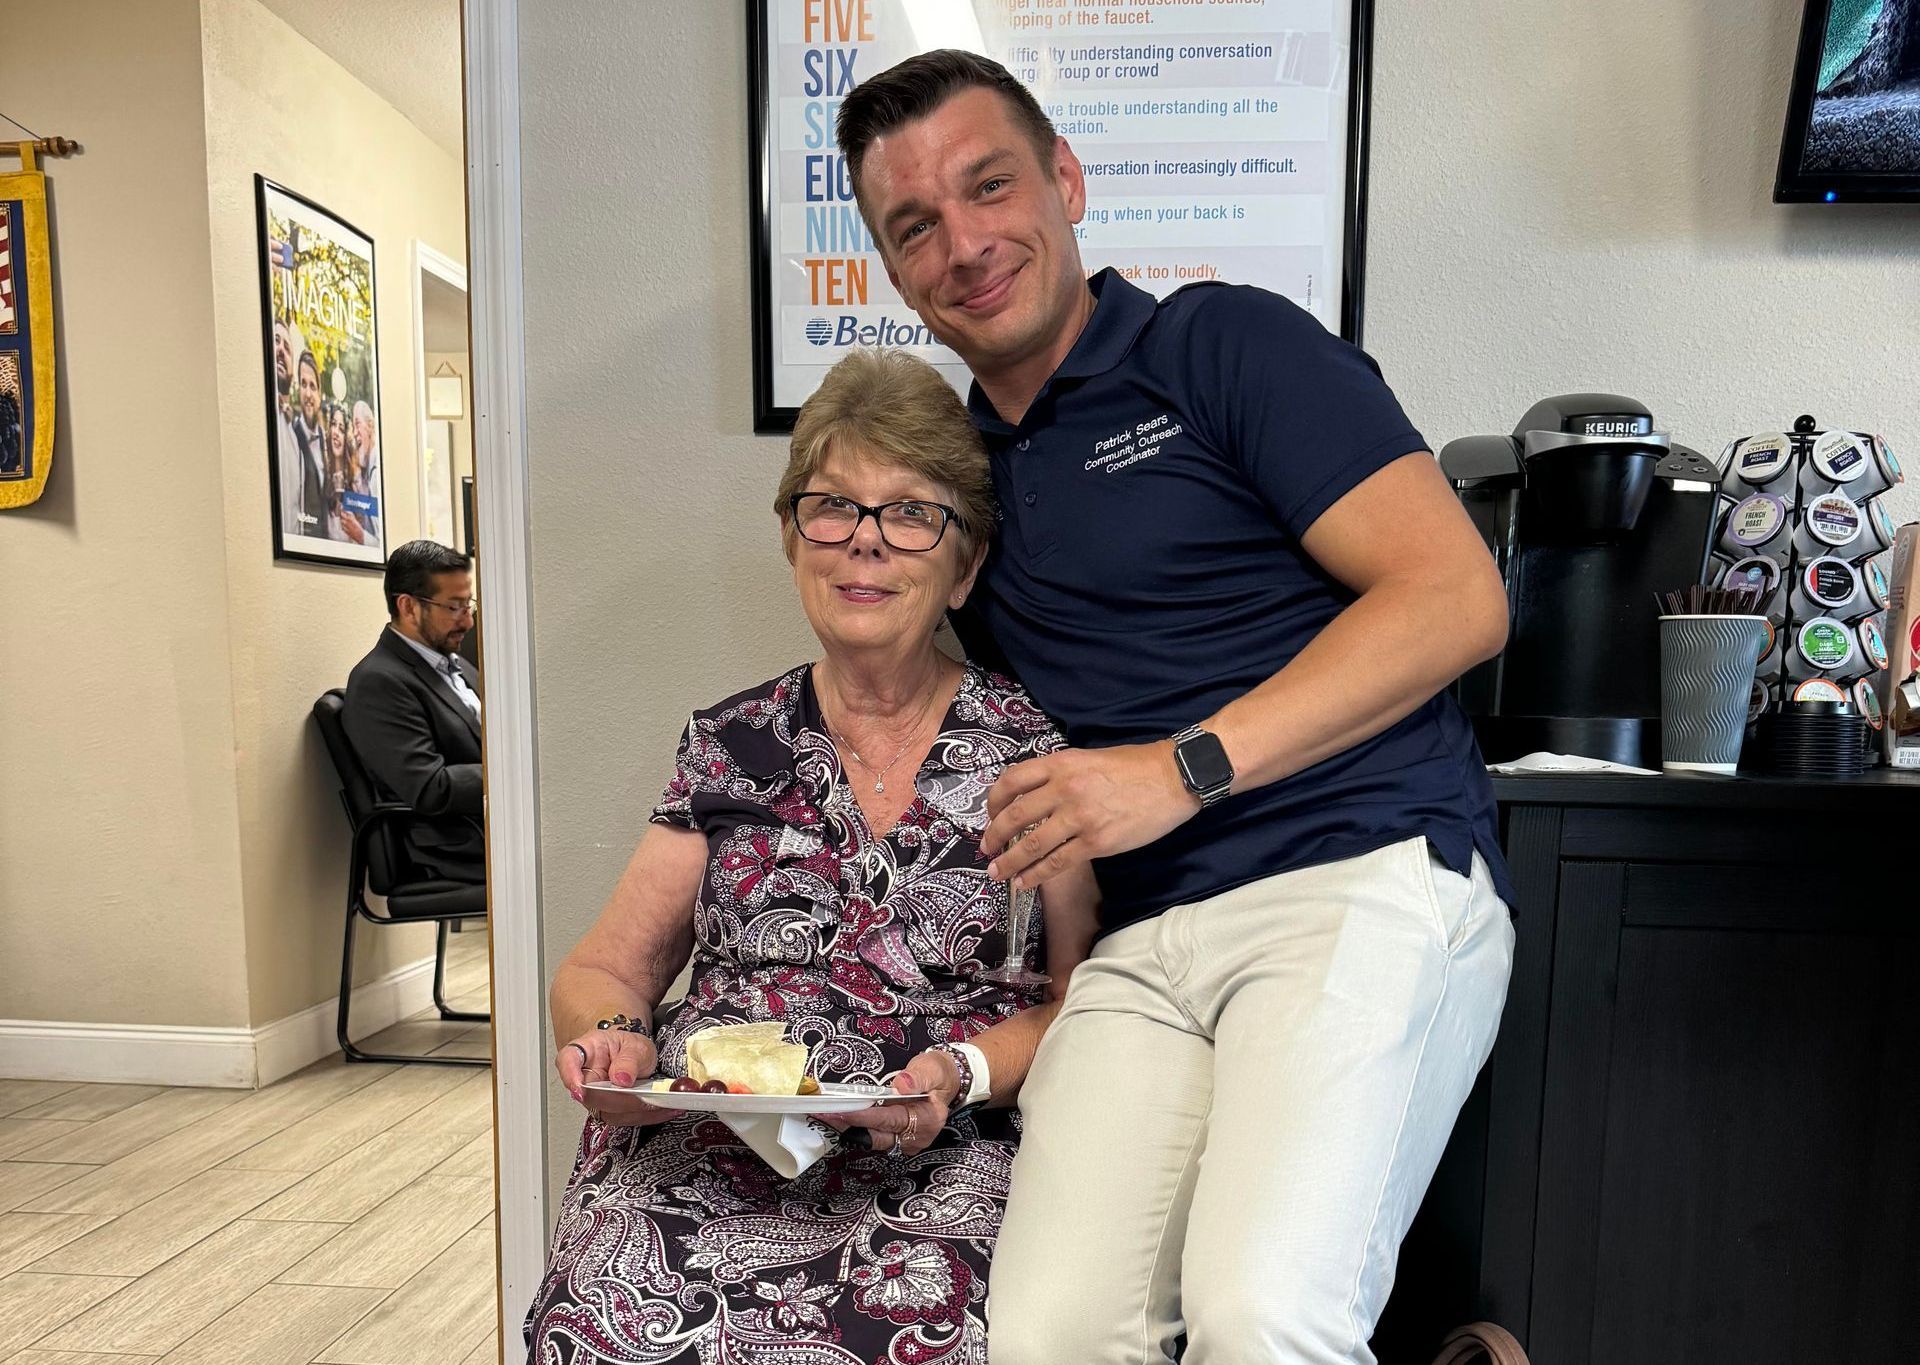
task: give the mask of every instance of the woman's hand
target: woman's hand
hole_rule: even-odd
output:
[[[618,1029],[594,1029],[563,1045],[555,1056],[556,1071],[574,1099],[609,1125],[640,1126],[662,1123],[678,1117],[681,1111],[650,1103],[637,1097],[583,1089],[588,1081],[609,1081],[617,1085],[629,1085],[653,1075],[657,1065],[656,1047],[645,1035]]]
[[[927,1093],[928,1099],[875,1107],[849,1113],[818,1116],[817,1121],[839,1130],[858,1127],[869,1131],[874,1152],[912,1156],[928,1148],[938,1137],[958,1096],[960,1080],[958,1067],[949,1053],[929,1050],[916,1055],[891,1083],[901,1094]]]

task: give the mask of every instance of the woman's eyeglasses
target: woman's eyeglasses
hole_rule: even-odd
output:
[[[896,551],[918,553],[930,551],[938,545],[949,525],[961,522],[957,510],[943,504],[917,499],[902,500],[869,506],[837,494],[805,492],[790,496],[789,503],[799,535],[810,542],[823,545],[842,545],[853,537],[861,521],[870,515],[875,521],[885,544]]]

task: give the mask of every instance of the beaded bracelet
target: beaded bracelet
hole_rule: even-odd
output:
[[[966,1102],[973,1089],[973,1073],[971,1064],[964,1051],[952,1043],[937,1043],[930,1046],[927,1050],[941,1052],[952,1059],[958,1071],[959,1083],[952,1107],[955,1113],[966,1106]]]

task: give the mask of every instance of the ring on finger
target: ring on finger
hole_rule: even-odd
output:
[[[917,1134],[917,1113],[909,1109],[909,1115],[904,1137],[899,1140],[902,1145],[913,1142]]]
[[[588,1054],[584,1047],[577,1042],[569,1042],[566,1046],[574,1049],[580,1054],[582,1063],[583,1071],[590,1063],[590,1059]]]

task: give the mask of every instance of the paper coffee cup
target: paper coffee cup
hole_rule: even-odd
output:
[[[1732,774],[1736,771],[1752,697],[1752,669],[1761,647],[1766,623],[1760,616],[1688,614],[1660,616],[1661,748],[1663,769],[1672,772]]]

